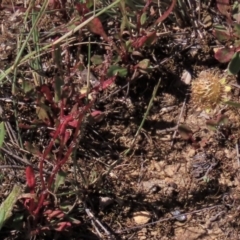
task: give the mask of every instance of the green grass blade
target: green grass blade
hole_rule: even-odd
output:
[[[5,201],[1,204],[0,209],[0,229],[1,229],[8,218],[11,217],[12,213],[12,210],[14,206],[17,201],[19,196],[20,196],[22,191],[20,186],[16,185],[15,184],[11,192]]]
[[[2,145],[3,145],[6,132],[5,129],[4,122],[1,122],[0,125],[0,147],[2,147]]]

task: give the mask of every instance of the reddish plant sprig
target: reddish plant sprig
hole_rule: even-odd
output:
[[[59,125],[53,137],[46,150],[41,158],[40,165],[39,170],[40,168],[40,177],[42,185],[42,193],[40,197],[40,201],[39,201],[36,209],[33,214],[38,214],[38,213],[42,206],[48,194],[46,191],[46,185],[44,181],[43,174],[43,168],[44,160],[51,150],[54,142],[59,135],[63,135],[63,139],[64,138],[64,134],[66,130],[66,128],[69,123],[70,122],[74,120],[74,115],[77,113],[64,116],[64,117],[62,121]],[[79,131],[83,118],[86,113],[92,106],[94,102],[95,101],[91,101],[88,105],[84,107],[84,110],[78,115],[75,116],[79,118],[78,119],[75,129],[75,131],[72,142],[70,145],[68,150],[63,159],[56,161],[57,163],[49,180],[47,185],[48,189],[51,189],[54,180],[56,175],[61,168],[67,161],[73,150],[76,144]]]
[[[26,177],[27,185],[29,189],[30,193],[34,193],[35,188],[36,184],[34,172],[33,168],[31,166],[27,166],[25,171]]]
[[[42,190],[45,190],[46,188],[43,176],[43,170],[44,160],[50,152],[52,148],[55,141],[59,135],[59,134],[63,134],[66,129],[67,126],[69,122],[73,120],[73,116],[72,115],[68,115],[68,116],[63,119],[62,118],[62,123],[60,123],[56,131],[55,132],[53,137],[44,153],[42,157],[41,158],[39,166],[40,178],[42,186]]]
[[[54,169],[52,174],[48,182],[48,188],[50,189],[53,183],[55,177],[57,173],[61,168],[67,161],[73,150],[76,144],[78,135],[83,118],[85,114],[92,106],[94,102],[95,101],[93,101],[88,104],[88,105],[84,107],[84,109],[78,118],[77,124],[75,130],[75,131],[72,142],[71,143],[68,150],[63,159],[59,161]]]
[[[36,182],[33,168],[31,166],[27,166],[25,172],[26,177],[27,185],[31,194],[34,194],[35,192],[35,190]],[[34,198],[27,198],[24,203],[24,206],[28,209],[31,214],[33,214],[33,213],[35,206]]]

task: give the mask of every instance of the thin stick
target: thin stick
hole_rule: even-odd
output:
[[[240,166],[240,162],[239,149],[238,143],[236,143],[236,148],[237,158],[238,168]]]
[[[170,217],[161,219],[150,223],[137,226],[129,228],[124,228],[126,229],[116,231],[116,233],[120,234],[126,232],[133,230],[135,230],[147,227],[147,226],[151,226],[156,224],[159,223],[167,221],[174,220],[176,219],[176,216],[172,217]],[[225,205],[215,205],[215,206],[203,208],[204,209],[197,210],[190,212],[178,215],[177,217],[199,213],[205,210],[210,210],[218,207],[222,207]]]
[[[9,155],[22,162],[28,165],[32,166],[32,164],[26,159],[21,158],[18,156],[7,150],[3,147],[0,148],[0,149]]]
[[[178,127],[182,117],[184,109],[185,109],[186,103],[186,98],[185,98],[182,106],[180,114],[178,120],[176,127],[176,129],[173,134],[172,138],[171,147],[173,146],[175,137],[176,137]]]
[[[142,128],[148,115],[150,110],[152,106],[152,104],[157,92],[160,85],[161,79],[159,79],[158,82],[153,91],[152,96],[149,103],[146,111],[142,120],[141,124],[140,124],[132,142],[130,146],[124,153],[124,155],[127,155],[133,147],[137,137],[139,135]]]
[[[92,221],[93,224],[94,222],[93,226],[94,224],[95,228],[100,235],[101,235],[100,231],[98,230],[95,224],[95,223],[99,226],[100,226],[103,231],[104,231],[106,235],[110,237],[111,235],[110,233],[102,224],[92,213],[90,210],[91,209],[86,208],[85,211]]]
[[[21,169],[19,170],[24,170],[27,168],[25,166],[11,165],[0,165],[0,169],[10,168]],[[51,173],[48,171],[44,170],[44,173],[49,175]],[[39,170],[39,169],[34,167],[33,169],[38,172]]]

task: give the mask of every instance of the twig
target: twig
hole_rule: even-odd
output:
[[[5,123],[5,127],[7,130],[8,134],[11,139],[12,143],[15,144],[20,148],[20,146],[16,136],[9,122],[7,120]]]
[[[198,22],[196,17],[194,9],[193,9],[190,1],[188,0],[188,2],[189,6],[192,11],[193,18],[193,22],[197,31],[200,38],[203,39],[203,37],[200,31],[199,30]]]
[[[101,236],[99,237],[102,237],[101,233],[100,232],[97,228],[96,224],[101,227],[101,228],[105,233],[108,237],[111,237],[111,234],[102,224],[91,212],[90,209],[86,208],[85,210],[87,214],[92,221],[92,223],[99,235],[100,234]]]
[[[185,98],[182,106],[180,114],[178,120],[176,127],[177,128],[174,132],[172,138],[171,148],[173,146],[175,137],[176,137],[178,126],[179,128],[179,124],[181,120],[185,106],[186,106],[186,98]]]
[[[164,130],[156,130],[156,133],[159,134],[164,134],[170,132],[177,131],[178,127],[176,125],[175,127],[163,129]]]
[[[36,104],[31,103],[27,103],[19,101],[15,103],[18,105],[25,106],[23,105],[27,106],[25,105],[30,106],[36,108]],[[13,103],[13,99],[9,98],[0,98],[0,102],[1,101],[8,103]]]
[[[28,165],[32,166],[32,163],[30,162],[26,159],[24,159],[18,156],[7,150],[3,147],[1,147],[0,150],[1,150],[13,157],[18,160]]]
[[[25,166],[11,165],[0,165],[0,169],[11,168],[19,169],[24,170],[27,168]]]
[[[161,219],[153,222],[137,226],[129,228],[124,228],[126,229],[116,231],[116,233],[120,234],[126,232],[133,230],[135,230],[147,227],[147,226],[151,226],[156,224],[159,223],[171,220],[175,220],[176,219],[176,216],[172,217],[170,217]],[[186,216],[184,215],[189,215],[201,212],[205,210],[211,210],[218,207],[224,207],[224,205],[215,205],[215,206],[203,208],[199,210],[197,210],[190,212],[181,214],[177,216],[177,217]]]
[[[148,115],[150,110],[152,106],[152,104],[157,92],[160,85],[161,79],[159,79],[158,82],[153,91],[152,96],[148,105],[147,109],[141,122],[135,135],[133,140],[132,141],[130,146],[124,153],[124,155],[127,155],[133,147],[138,135],[139,135],[142,128]]]
[[[19,170],[24,170],[27,168],[25,166],[11,165],[0,165],[0,169],[10,168],[21,169]],[[51,172],[44,170],[44,173],[49,175]],[[34,170],[39,171],[39,169],[35,167],[33,167]]]
[[[230,84],[230,85],[235,87],[240,88],[240,85],[233,83]]]
[[[236,148],[237,158],[238,168],[240,165],[240,161],[239,148],[238,143],[236,143]],[[238,141],[239,143],[239,140]]]
[[[159,15],[162,16],[161,8],[159,7],[161,7],[160,0],[158,0],[158,1]],[[160,22],[159,25],[162,24],[163,24],[163,26],[166,33],[167,31],[166,27],[164,23]]]

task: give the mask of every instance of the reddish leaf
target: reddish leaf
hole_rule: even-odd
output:
[[[232,58],[235,52],[235,49],[233,48],[226,47],[224,48],[218,49],[215,53],[214,57],[220,62],[223,63],[229,62]]]
[[[102,90],[104,90],[110,86],[111,84],[115,82],[116,78],[116,76],[114,76],[106,80],[102,83],[101,82],[101,86]]]
[[[57,224],[59,225],[57,226],[59,227],[55,228],[55,230],[60,232],[65,230],[67,227],[71,227],[71,223],[69,222],[61,222]]]
[[[63,144],[66,145],[67,141],[68,141],[72,134],[71,130],[67,129],[64,134]],[[70,123],[69,124],[70,126]]]
[[[66,215],[60,210],[56,210],[52,211],[50,214],[49,213],[47,217],[50,219],[54,218],[55,217],[59,218],[59,219],[64,217]]]
[[[71,121],[67,124],[70,126],[76,128],[78,123],[78,120],[76,119]]]
[[[65,116],[61,118],[61,122],[59,126],[58,125],[59,130],[59,134],[61,135],[65,133],[67,125],[72,121],[73,121],[73,117],[72,115],[68,115],[66,116]],[[56,131],[57,133],[57,130]]]
[[[47,196],[47,192],[42,192],[42,194],[40,196],[37,207],[34,211],[33,213],[35,216],[38,215],[38,214],[40,210],[44,204],[45,197]]]
[[[157,35],[155,34],[158,32],[155,31],[153,32],[151,32],[147,33],[147,38],[145,44],[148,46],[155,43],[157,39]]]
[[[143,9],[142,12],[146,12],[152,1],[153,0],[147,0],[146,3],[146,4]]]
[[[33,198],[29,198],[25,200],[24,203],[25,208],[28,209],[28,210],[32,215],[35,208],[35,206],[36,206]]]
[[[64,9],[66,4],[67,0],[49,0],[49,2],[48,7],[49,5],[51,9]]]
[[[146,36],[139,37],[141,38],[135,39],[137,40],[133,42],[132,45],[135,48],[139,48],[143,46],[145,44],[150,45],[155,42],[157,38],[156,37],[156,31],[148,33]]]
[[[167,11],[161,16],[156,20],[155,24],[157,24],[163,21],[169,16],[173,9],[176,3],[176,0],[173,0],[171,5]]]
[[[76,3],[75,6],[80,16],[84,16],[85,14],[89,12],[89,8],[88,10],[86,3]]]
[[[98,17],[97,17],[93,19],[87,26],[90,32],[91,32],[98,35],[102,36],[105,41],[108,41],[108,37],[105,32],[103,28],[102,24]]]
[[[40,88],[40,92],[44,94],[47,100],[51,103],[53,103],[53,96],[49,88],[46,84],[43,84]]]
[[[101,111],[96,110],[92,112],[91,115],[93,122],[98,122],[102,121],[105,115],[105,114]]]
[[[231,10],[230,1],[228,0],[219,0],[215,1],[217,2],[217,7],[220,13],[227,17],[228,20],[231,21],[231,16],[229,11]]]
[[[26,177],[27,185],[29,188],[31,193],[34,193],[34,191],[36,184],[34,172],[33,168],[31,166],[27,166],[25,171]]]

